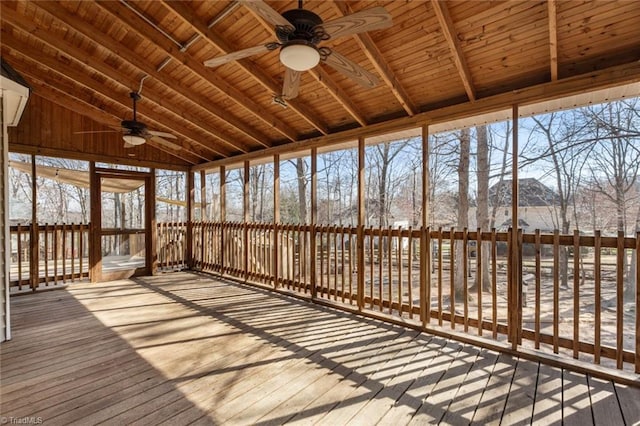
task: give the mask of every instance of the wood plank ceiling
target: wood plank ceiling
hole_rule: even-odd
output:
[[[304,1],[304,7],[328,21],[376,6],[383,6],[393,19],[392,27],[322,42],[326,46],[365,68],[381,81],[375,88],[367,89],[322,63],[302,75],[299,95],[284,108],[273,100],[282,90],[284,69],[275,50],[212,68],[204,67],[204,61],[224,54],[274,41],[273,26],[245,5],[231,1],[0,1],[2,58],[24,76],[34,90],[27,121],[9,136],[14,151],[81,153],[87,158],[108,156],[115,159],[184,166],[198,165],[293,143],[298,147],[306,141],[337,140],[341,134],[354,134],[355,129],[396,122],[444,107],[477,103],[491,97],[542,84],[560,82],[576,75],[627,66],[626,80],[640,80],[640,1],[512,1]],[[132,110],[129,92],[140,89],[142,79],[142,99],[138,105],[139,119],[152,129],[172,133],[178,137],[168,144],[153,142],[126,150],[118,133],[80,134],[76,132],[119,128],[121,120],[131,118]],[[278,13],[298,7],[295,1],[266,1]]]

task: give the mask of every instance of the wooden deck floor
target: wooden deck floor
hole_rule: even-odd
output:
[[[14,340],[1,344],[1,414],[7,418],[40,417],[46,425],[91,424],[279,424],[283,423],[320,424],[517,424],[633,424],[640,421],[640,389],[631,388],[467,345],[321,307],[268,292],[191,273],[178,273],[100,284],[75,284],[61,290],[12,298]]]

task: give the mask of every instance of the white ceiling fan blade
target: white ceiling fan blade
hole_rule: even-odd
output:
[[[331,39],[373,30],[388,28],[392,25],[392,16],[382,7],[376,7],[358,12],[324,23],[320,26],[331,36]]]
[[[268,48],[271,44],[266,45],[262,45],[249,48],[230,53],[219,57],[213,58],[204,62],[204,65],[208,67],[216,67],[225,64],[229,62],[234,61],[248,57],[253,55],[266,52],[273,49]]]
[[[297,97],[299,92],[300,80],[301,76],[301,72],[286,67],[285,73],[282,94],[285,99],[293,99]]]
[[[275,26],[286,26],[293,27],[289,21],[263,1],[261,0],[239,0],[239,3],[244,5],[262,17],[271,24]]]
[[[170,133],[165,132],[148,130],[147,132],[149,135],[162,137],[172,139],[176,139],[178,138],[174,135]]]
[[[367,88],[372,88],[379,84],[379,81],[377,77],[362,67],[336,52],[332,52],[324,61],[325,63],[333,68],[337,71],[347,76]]]
[[[124,144],[124,148],[127,149],[135,147],[136,145],[129,143],[125,141]]]

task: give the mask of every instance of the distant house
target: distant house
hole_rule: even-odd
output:
[[[518,180],[519,189],[518,206],[518,225],[525,231],[532,231],[536,229],[543,231],[552,231],[557,228],[555,210],[560,205],[558,194],[535,178],[524,178]],[[489,187],[489,214],[496,205],[495,228],[503,231],[512,226],[511,208],[512,204],[512,180],[505,180]],[[476,227],[476,205],[470,209],[470,228]]]

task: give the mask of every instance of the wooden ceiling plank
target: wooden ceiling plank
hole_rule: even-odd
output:
[[[470,71],[456,34],[454,25],[445,1],[437,0],[431,0],[431,4],[439,23],[452,55],[455,64],[463,84],[469,100],[476,101],[476,95],[472,80]]]
[[[71,77],[77,81],[86,82],[93,90],[112,100],[114,92],[105,92],[102,86],[85,74],[71,68],[60,62],[59,58],[55,59],[34,50],[28,45],[6,32],[3,32],[4,48],[8,47],[18,52],[22,55],[53,70],[64,68],[67,77]],[[62,55],[68,56],[74,59],[83,55],[87,56],[85,52],[70,45],[63,40],[55,38],[50,34],[45,34],[41,31],[29,20],[19,17],[14,17],[13,23],[15,27],[28,32],[34,37]],[[229,152],[220,152],[196,141],[202,137],[189,130],[188,133],[180,132],[185,138],[194,142],[183,149],[189,149],[205,160],[210,159],[212,155],[223,156],[228,156]],[[127,81],[129,77],[111,68],[101,61],[93,61],[92,65],[96,67],[96,71],[105,77],[119,84],[124,85],[128,91],[133,81]],[[147,113],[146,116],[150,118],[158,125],[167,121],[166,117],[162,117],[154,113]],[[201,149],[205,149],[210,153],[206,155]],[[129,110],[130,106],[119,103]],[[99,88],[94,90],[94,86]],[[81,114],[82,110],[77,110]]]
[[[557,4],[556,0],[548,0],[547,3],[549,26],[548,24],[549,36],[550,60],[550,65],[551,81],[556,81],[558,78],[558,53],[557,30]]]
[[[106,35],[98,32],[90,25],[68,12],[66,8],[51,2],[35,2],[34,4],[68,26],[75,31],[97,44],[103,49],[112,54],[120,57],[132,67],[162,83],[170,90],[190,103],[196,109],[201,109],[233,126],[233,122],[240,121],[225,111],[213,107],[209,99],[193,91],[172,79],[165,73],[157,72],[155,67],[142,61],[135,53]],[[220,131],[216,131],[213,135],[229,146],[241,151],[249,151],[246,146],[235,141],[234,138]],[[239,130],[261,146],[265,146],[265,137],[247,126],[243,125]],[[82,61],[79,57],[75,59]]]
[[[244,108],[258,119],[269,125],[291,141],[295,141],[297,137],[297,132],[260,105],[231,85],[219,78],[200,62],[195,60],[189,55],[183,52],[171,41],[161,34],[152,26],[143,20],[131,10],[115,2],[97,2],[96,4],[113,16],[129,29],[162,50],[187,69],[206,81],[237,104]],[[228,123],[239,129],[249,127],[236,118]],[[262,140],[261,145],[265,147],[270,146],[269,142]]]
[[[214,30],[206,25],[181,1],[173,1],[161,0],[163,4],[184,22],[190,24],[193,28],[202,38],[221,51],[222,54],[228,54],[238,50],[234,48],[219,34]],[[268,76],[265,72],[261,70],[249,59],[240,59],[235,62],[266,89],[272,93],[277,94],[281,94],[282,89],[280,84]],[[315,114],[310,111],[308,107],[295,99],[287,100],[287,105],[308,123],[323,134],[329,134],[327,126]]]
[[[402,86],[385,60],[382,54],[371,37],[367,33],[354,35],[355,40],[376,69],[380,76],[409,116],[413,116],[418,112],[418,108],[414,104],[406,91]],[[354,13],[351,7],[345,2],[333,2],[335,6],[343,16]]]
[[[323,71],[319,65],[313,69],[309,70],[310,73],[332,96],[359,124],[363,126],[367,124],[367,121],[351,99],[324,70]],[[260,24],[264,28],[271,32],[273,31],[273,26],[260,15],[253,10],[251,8],[250,11],[254,17]],[[291,100],[287,100],[288,105]]]
[[[43,75],[36,72],[34,67],[18,62],[13,62],[12,65],[20,72],[29,79],[29,83],[34,86],[34,93],[49,101],[68,109],[79,107],[90,110],[91,104],[71,94],[69,90],[62,91],[53,88],[53,82],[49,80],[51,74]],[[192,164],[197,164],[206,159],[201,156],[197,155],[192,151],[179,145],[173,147],[175,149],[170,149],[149,139],[146,143],[177,158],[184,160]],[[104,121],[98,121],[99,115],[89,112],[86,116],[102,124],[112,126],[112,120]],[[118,117],[114,115],[110,117],[115,119],[117,124],[114,127],[120,128],[120,123]]]
[[[339,104],[362,126],[366,126],[368,123],[367,121],[348,95],[333,81],[326,71],[323,70],[321,66],[308,71],[320,83],[324,86]]]
[[[95,121],[100,124],[111,127],[119,127],[119,121],[118,117],[112,115],[84,101],[74,97],[65,91],[54,89],[50,84],[45,81],[41,81],[38,76],[30,75],[31,68],[22,69],[19,63],[16,66],[22,74],[29,77],[29,82],[33,89],[35,94],[46,100],[62,107],[73,111],[72,108],[83,107],[87,112],[85,116]],[[153,147],[162,151],[183,162],[193,165],[200,163],[202,160],[188,151],[183,150],[178,147],[172,150],[158,145]],[[81,155],[92,155],[91,153],[83,152],[77,152]],[[12,151],[15,144],[11,143]],[[106,160],[103,155],[102,161]],[[42,148],[34,145],[38,149]],[[58,154],[54,156],[59,156],[62,154]],[[151,145],[155,144],[151,141]]]
[[[640,60],[579,75],[486,97],[480,99],[420,113],[410,117],[404,117],[315,138],[308,139],[259,151],[194,166],[193,171],[206,170],[224,165],[270,157],[276,154],[297,152],[319,147],[324,147],[355,140],[359,137],[372,137],[422,126],[424,124],[432,125],[502,110],[510,109],[515,104],[522,106],[560,98],[587,91],[592,91],[634,83],[640,81]]]

